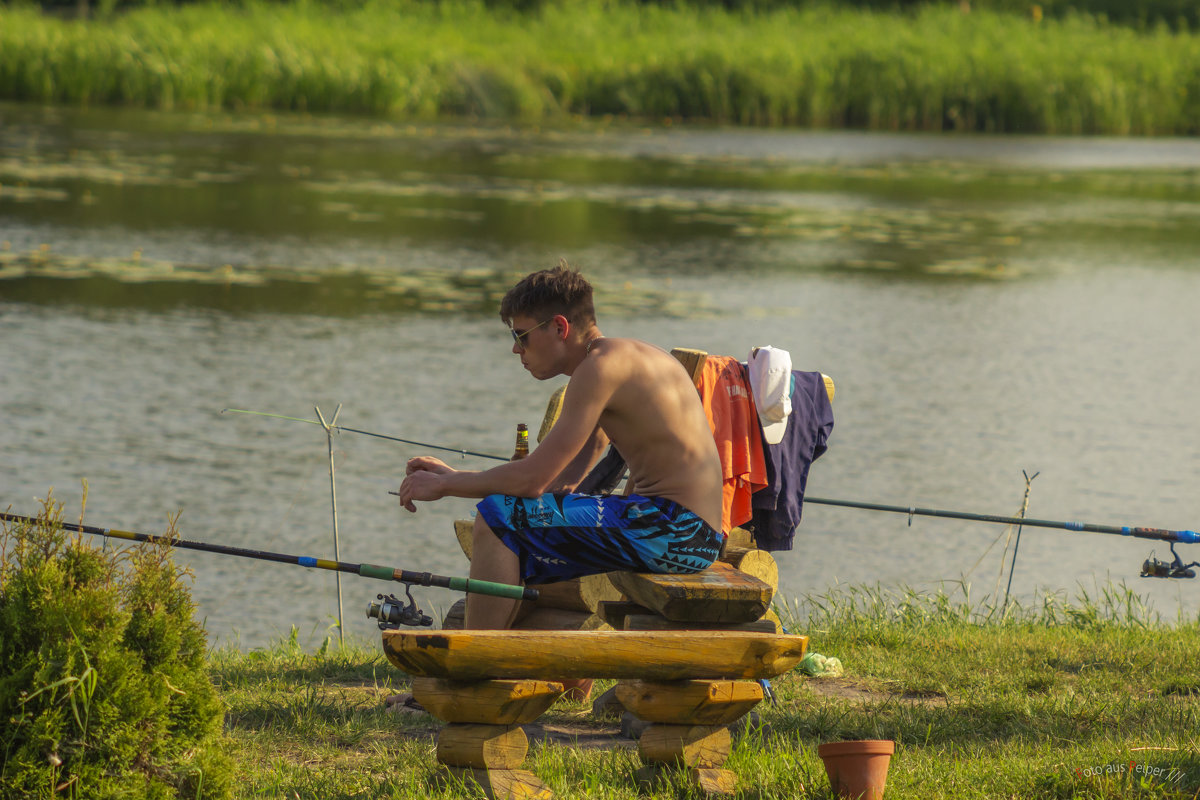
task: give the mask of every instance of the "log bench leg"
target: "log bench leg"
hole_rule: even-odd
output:
[[[445,786],[450,779],[468,784],[477,784],[489,800],[520,800],[524,798],[535,800],[551,800],[554,796],[549,787],[530,771],[521,769],[481,769],[440,765],[433,778],[434,785]]]
[[[707,795],[730,795],[736,790],[736,778],[733,772],[723,767],[732,749],[730,732],[727,726],[697,726],[660,723],[652,723],[645,730],[639,740],[639,754],[645,765],[635,775],[641,784],[653,785],[680,768],[684,768],[689,783]]]
[[[639,754],[645,766],[639,770],[636,777],[642,784],[655,784],[671,771],[684,769],[689,783],[708,796],[730,795],[736,791],[736,776],[723,767],[732,749],[732,738],[728,726],[743,716],[763,699],[762,686],[755,681],[723,681],[690,680],[672,682],[620,681],[615,689],[622,705],[639,718],[650,723],[639,738]]]
[[[684,772],[687,783],[706,797],[722,797],[734,795],[737,791],[736,775],[733,771],[722,768],[695,768],[687,767]],[[647,765],[638,769],[635,774],[635,779],[645,791],[650,792],[660,788],[662,783],[680,768],[663,765]]]
[[[414,678],[412,695],[432,714],[447,723],[438,735],[437,750],[438,767],[433,777],[435,783],[444,783],[451,779],[477,783],[491,800],[526,798],[549,800],[554,794],[532,771],[521,769],[528,751],[528,740],[521,726],[537,719],[564,691],[561,683],[530,680],[491,680],[464,682],[427,678]]]

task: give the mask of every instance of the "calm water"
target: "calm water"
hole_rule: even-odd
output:
[[[506,275],[569,258],[604,288],[599,311],[604,332],[743,357],[755,344],[785,347],[799,367],[827,372],[838,384],[830,452],[813,468],[809,490],[816,496],[1000,514],[1016,514],[1030,473],[1032,517],[1193,529],[1200,527],[1200,352],[1200,141],[957,137],[616,127],[558,130],[392,125],[363,120],[176,115],[0,106],[0,447],[0,503],[27,514],[50,489],[77,516],[83,478],[89,485],[87,523],[157,533],[176,510],[184,537],[309,555],[333,555],[325,433],[317,426],[219,412],[227,406],[315,419],[314,405],[346,426],[501,455],[511,451],[515,422],[537,425],[556,382],[535,383],[512,357],[493,307]],[[979,598],[1008,581],[1001,526],[808,505],[794,551],[778,554],[784,598],[823,592],[837,584],[932,588],[965,578]],[[472,505],[455,499],[403,514],[389,495],[417,448],[344,433],[334,439],[342,559],[465,575],[451,527]],[[194,593],[215,642],[257,647],[297,626],[304,642],[318,642],[336,616],[334,578],[326,573],[202,554],[179,555],[195,572]],[[1200,613],[1200,583],[1140,580],[1139,565],[1159,545],[1112,536],[1026,529],[1012,588],[1021,600],[1127,583],[1167,618]],[[362,609],[386,584],[346,576],[343,588],[347,629],[364,638],[375,634]],[[457,596],[424,588],[415,593],[427,611],[444,610]],[[1200,548],[1183,546],[1185,561],[1200,559]]]

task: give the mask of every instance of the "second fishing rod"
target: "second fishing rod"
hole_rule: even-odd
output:
[[[1077,532],[1085,532],[1109,534],[1169,542],[1174,560],[1170,562],[1153,562],[1148,559],[1143,568],[1143,575],[1149,577],[1193,577],[1188,568],[1200,563],[1184,564],[1174,549],[1176,543],[1192,544],[1200,543],[1200,534],[1192,530],[1175,530],[1142,526],[1120,526],[1071,521],[1048,520],[866,502],[832,499],[808,496],[803,499],[809,503],[866,510],[902,513],[910,516],[925,516],[960,519],[970,521],[1047,528]],[[508,462],[508,457],[470,451],[349,428],[339,428],[348,432],[441,450]],[[286,419],[313,424],[321,424],[317,421],[260,412],[224,409],[230,411]]]

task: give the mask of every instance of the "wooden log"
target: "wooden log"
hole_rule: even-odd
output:
[[[761,684],[751,681],[706,681],[696,680],[665,683],[639,680],[617,682],[615,687],[617,697],[622,706],[648,722],[688,725],[728,725],[743,716],[763,700],[764,692]]]
[[[723,797],[735,795],[737,786],[736,775],[730,770],[722,768],[686,768],[686,782],[695,788],[703,797]],[[653,790],[678,771],[676,767],[664,764],[650,764],[639,768],[635,773],[635,780],[648,790]]]
[[[516,769],[522,764],[528,752],[528,740],[523,728],[513,725],[461,724],[452,722],[441,729],[437,742],[437,759],[440,763],[453,766],[487,769]]]
[[[572,611],[554,608],[539,608],[534,604],[530,604],[523,615],[519,614],[513,625],[513,629],[520,630],[613,630],[599,615],[578,611]],[[441,629],[446,630],[465,630],[465,599],[460,599],[451,606],[443,619]]]
[[[774,622],[765,618],[751,622],[730,624],[691,622],[680,622],[669,620],[657,614],[630,614],[624,618],[624,625],[623,630],[634,631],[667,630],[681,630],[744,631],[767,633],[775,633],[779,632]]]
[[[653,723],[639,719],[632,712],[624,711],[621,717],[620,724],[620,733],[623,738],[635,740],[639,739],[643,731]]]
[[[620,590],[614,586],[607,573],[586,576],[565,581],[538,585],[539,599],[532,604],[541,608],[547,607],[596,613],[601,602],[621,601],[622,597]]]
[[[694,726],[656,723],[646,728],[639,739],[639,754],[644,763],[669,763],[687,767],[710,768],[723,766],[732,750],[732,739],[728,727],[721,725],[698,725]]]
[[[489,680],[474,682],[464,682],[417,676],[412,682],[413,697],[434,716],[449,723],[472,723],[496,725],[519,725],[533,722],[552,705],[564,690],[561,683],[535,680]]]
[[[462,550],[468,561],[471,559],[473,547],[473,535],[474,519],[461,519],[454,522],[454,527],[457,540]]]
[[[575,611],[558,608],[535,608],[518,618],[513,626],[513,630],[530,630],[593,631],[612,630],[612,627],[596,614],[580,611]]]
[[[442,621],[442,630],[462,630],[465,626],[465,617],[466,599],[463,598],[456,601],[447,611]]]
[[[773,592],[778,591],[779,579],[778,565],[774,557],[769,552],[759,549],[727,546],[720,557],[721,561],[730,565],[739,571],[757,578],[770,586]]]
[[[650,610],[636,603],[629,601],[604,601],[599,604],[596,613],[608,624],[614,629],[621,630],[625,628],[625,618],[631,614],[651,614]]]
[[[616,695],[616,686],[614,685],[605,691],[592,702],[592,716],[601,719],[619,719],[625,710]]]
[[[382,633],[384,653],[394,666],[412,675],[472,681],[490,678],[527,678],[553,680],[565,678],[637,678],[654,680],[771,678],[793,668],[804,655],[809,638],[805,636],[723,631],[674,631],[652,632],[603,631],[423,631],[389,630]],[[491,722],[495,720],[463,719],[474,722]]]
[[[706,351],[679,347],[671,349],[671,354],[682,364],[694,383],[698,385],[708,355]]]
[[[613,630],[597,615],[559,609],[539,609],[535,607],[532,612],[517,620],[513,626],[513,630]],[[555,681],[562,684],[564,689],[560,699],[579,702],[584,701],[590,696],[593,681],[589,678],[572,678]],[[442,624],[442,630],[463,630],[465,623],[465,600],[460,600],[451,606]]]
[[[749,549],[757,547],[752,532],[740,527],[735,527],[727,534],[727,538],[725,544],[726,549],[733,547],[737,547]]]
[[[623,572],[609,573],[613,583],[630,599],[672,620],[686,622],[740,623],[760,619],[769,608],[775,590],[766,583],[718,560],[710,567],[700,572],[682,575]]]
[[[550,397],[536,440],[539,444],[553,427],[561,413],[561,411],[566,389],[566,384],[556,390]]]
[[[778,615],[773,609],[769,609],[764,615],[760,621],[768,621],[772,623],[776,633],[782,634],[785,633],[782,623]]]
[[[706,796],[726,796],[735,794],[737,790],[736,774],[730,770],[719,768],[693,768],[688,770],[688,782]]]
[[[434,777],[435,783],[443,790],[452,784],[477,784],[489,800],[551,800],[554,796],[549,787],[530,771],[518,769],[481,769],[441,765]]]
[[[538,585],[539,600],[522,603],[522,610],[517,614],[527,613],[535,607],[547,607],[595,613],[601,602],[622,600],[621,591],[615,587],[607,574],[596,574],[559,582]],[[473,520],[455,520],[454,525],[456,537],[461,549],[470,561],[473,545]]]

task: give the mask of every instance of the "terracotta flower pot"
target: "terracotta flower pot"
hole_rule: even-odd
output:
[[[818,754],[823,762],[833,790],[838,797],[850,800],[882,800],[891,756],[894,751],[895,742],[889,740],[859,740],[826,743],[818,746]]]

